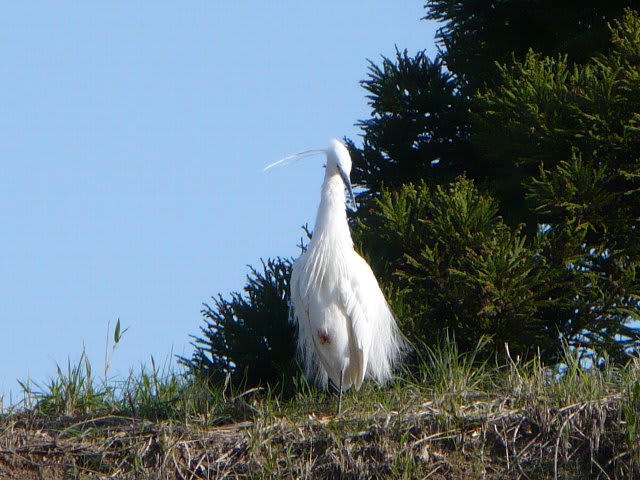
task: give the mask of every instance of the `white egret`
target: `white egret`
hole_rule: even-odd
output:
[[[339,389],[338,415],[341,411],[342,392],[354,386],[358,391],[366,375],[382,385],[391,378],[405,348],[405,341],[372,271],[364,259],[354,250],[346,215],[345,187],[355,208],[355,200],[350,179],[352,162],[348,150],[340,141],[332,139],[327,150],[311,150],[289,156],[265,168],[288,163],[301,157],[319,153],[326,154],[326,170],[321,189],[321,197],[312,238],[305,252],[293,264],[290,284],[291,296],[291,318],[298,330],[298,352],[309,379],[327,389],[329,379]]]

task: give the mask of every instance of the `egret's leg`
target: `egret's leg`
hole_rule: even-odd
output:
[[[343,388],[343,384],[344,368],[342,368],[340,372],[339,392],[338,407],[337,415],[340,415],[341,411],[341,407]]]

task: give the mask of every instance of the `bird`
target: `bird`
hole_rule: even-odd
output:
[[[339,396],[337,414],[341,414],[343,392],[352,386],[358,391],[366,377],[371,378],[379,384],[384,384],[391,379],[407,348],[407,343],[368,263],[355,251],[347,218],[346,195],[347,191],[354,211],[357,207],[350,178],[352,162],[348,149],[340,140],[332,139],[327,149],[309,150],[288,156],[267,166],[264,170],[308,156],[324,152],[326,158],[325,173],[321,188],[320,201],[310,242],[300,257],[293,262],[290,280],[290,320],[297,328],[297,352],[308,379],[326,390],[330,383],[337,388]]]

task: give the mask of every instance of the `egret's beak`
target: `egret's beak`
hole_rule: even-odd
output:
[[[340,168],[338,168],[340,175],[348,190],[352,206],[352,210],[355,211],[358,209],[357,205],[350,180],[349,176]]]

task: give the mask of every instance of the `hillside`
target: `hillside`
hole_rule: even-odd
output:
[[[434,358],[420,370],[383,389],[367,383],[360,392],[347,392],[342,416],[334,416],[335,397],[306,387],[292,399],[281,400],[273,391],[255,389],[237,394],[228,386],[208,389],[183,376],[144,371],[115,386],[97,388],[81,364],[58,376],[42,391],[30,393],[34,404],[4,415],[0,421],[0,477],[16,479],[111,478],[176,479],[233,478],[432,478],[436,479],[515,478],[640,478],[640,362],[635,358],[624,369],[604,363],[600,368],[580,369],[578,360],[567,357],[561,373],[545,368],[535,361],[525,365],[515,362],[501,369],[475,362],[471,356],[449,352]]]

